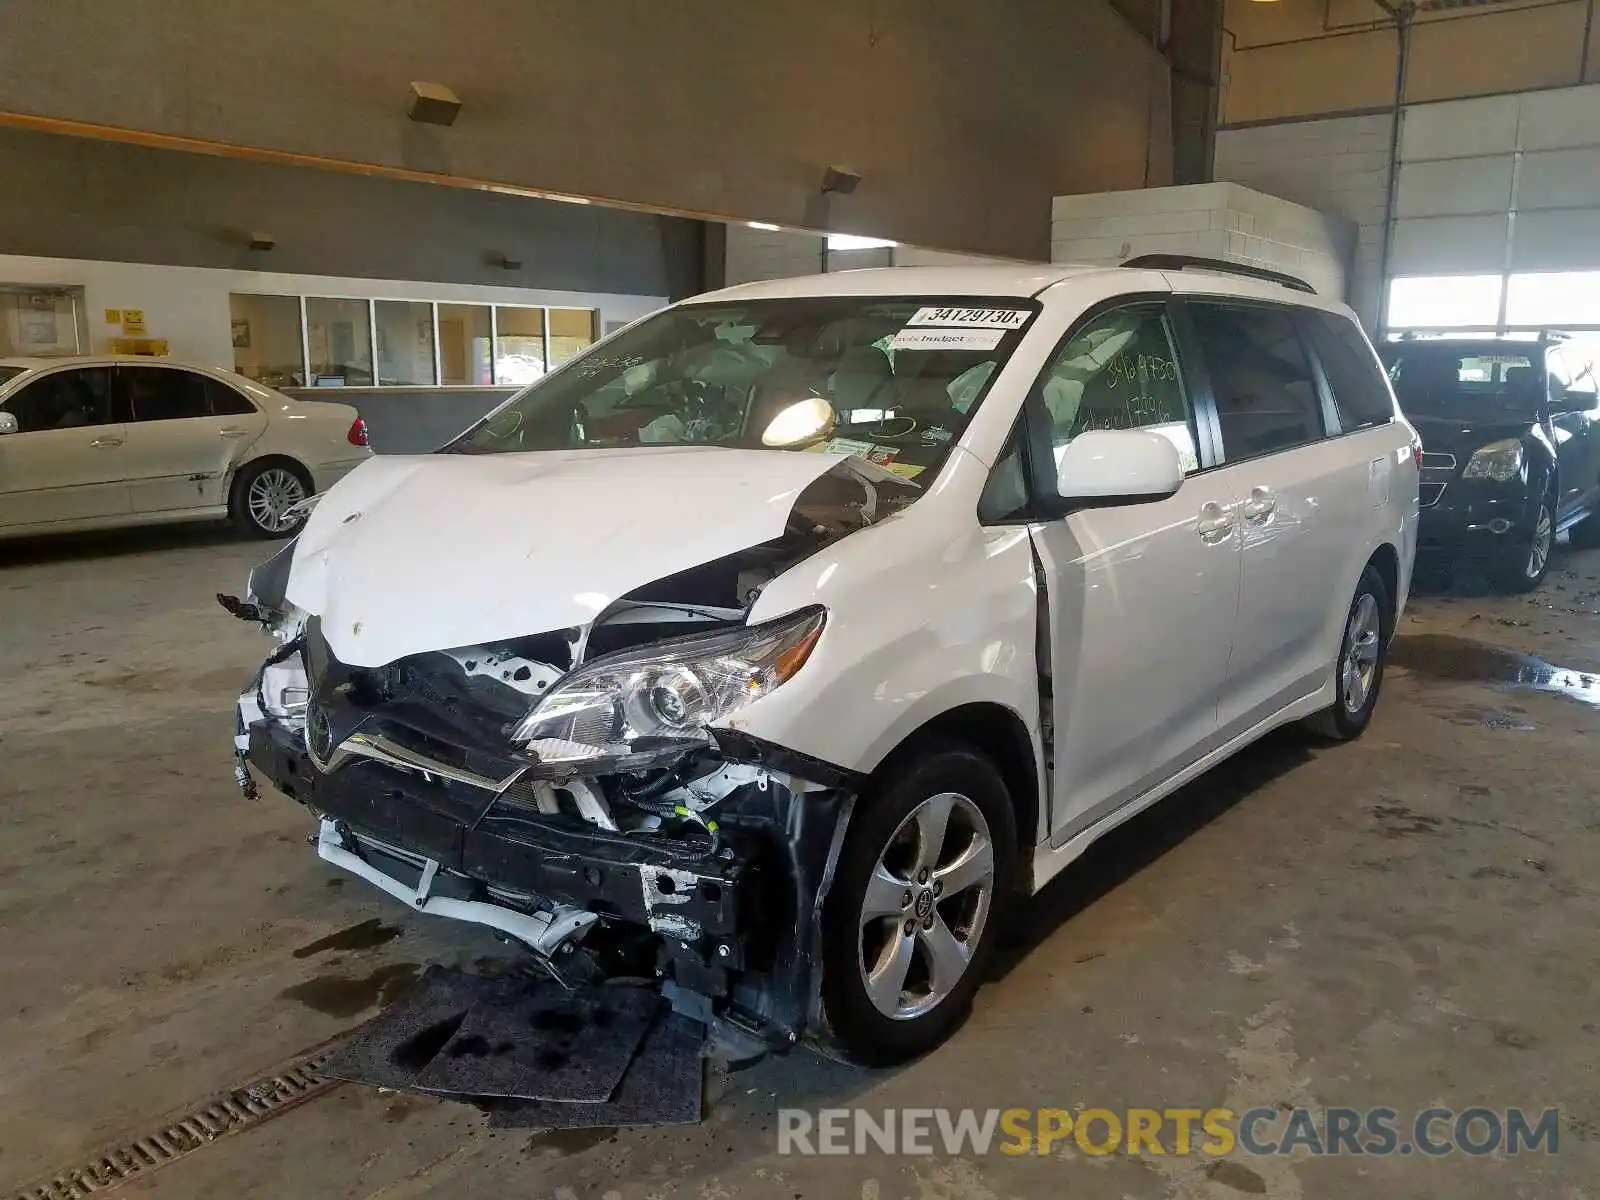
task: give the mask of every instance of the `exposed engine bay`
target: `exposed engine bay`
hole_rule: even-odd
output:
[[[768,581],[840,538],[891,516],[920,493],[859,459],[839,459],[799,494],[781,537],[655,580],[611,602],[588,624],[495,642],[414,653],[376,667],[345,664],[333,653],[320,619],[287,600],[294,543],[252,573],[247,598],[218,597],[233,615],[264,625],[280,642],[239,700],[235,743],[240,789],[254,798],[259,776],[317,817],[317,854],[419,912],[488,925],[562,988],[579,989],[614,979],[654,979],[676,1013],[702,1021],[725,1058],[745,1058],[786,1046],[822,1026],[816,973],[820,907],[860,778],[848,771],[714,722],[741,693],[776,684],[808,654],[826,622],[820,608],[752,627],[747,616]]]

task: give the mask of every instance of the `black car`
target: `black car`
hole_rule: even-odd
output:
[[[1556,534],[1572,528],[1574,538],[1600,540],[1600,521],[1590,519],[1600,506],[1600,403],[1593,364],[1558,336],[1548,334],[1535,341],[1504,338],[1401,340],[1379,348],[1402,410],[1420,435],[1423,446],[1420,489],[1419,557],[1469,557],[1480,562],[1501,586],[1514,591],[1532,590],[1544,579]]]

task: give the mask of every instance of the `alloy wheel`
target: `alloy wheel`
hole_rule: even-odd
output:
[[[246,503],[251,518],[259,528],[270,533],[281,533],[296,527],[301,517],[291,513],[292,508],[307,498],[307,490],[302,481],[290,470],[280,467],[271,467],[258,474],[250,483],[246,497]]]
[[[1361,712],[1370,696],[1376,678],[1381,636],[1381,618],[1378,600],[1369,592],[1363,591],[1353,608],[1347,626],[1341,663],[1341,698],[1346,712],[1353,716]]]
[[[1525,569],[1528,579],[1536,579],[1543,573],[1554,541],[1554,530],[1553,519],[1549,506],[1541,503],[1529,556]]]
[[[896,1020],[910,1020],[936,1008],[960,983],[979,943],[993,900],[996,874],[995,855],[987,820],[969,797],[947,791],[927,798],[904,819],[876,861],[859,916],[859,964],[866,993],[879,1013]]]

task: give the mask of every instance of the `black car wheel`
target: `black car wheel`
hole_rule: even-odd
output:
[[[1307,722],[1316,732],[1334,741],[1350,741],[1366,731],[1379,696],[1393,623],[1393,604],[1381,574],[1370,564],[1364,569],[1350,605],[1334,670],[1335,694],[1334,704]]]
[[[1552,498],[1547,495],[1542,497],[1529,533],[1513,548],[1507,551],[1496,572],[1497,580],[1503,589],[1512,592],[1526,592],[1535,589],[1542,583],[1548,571],[1555,540],[1555,517]]]
[[[1016,834],[1012,801],[997,769],[986,756],[970,748],[945,744],[911,756],[877,788],[862,797],[848,831],[824,910],[823,997],[830,1033],[847,1058],[870,1066],[900,1063],[932,1050],[956,1028],[968,1010],[996,938],[997,917],[1014,887]]]

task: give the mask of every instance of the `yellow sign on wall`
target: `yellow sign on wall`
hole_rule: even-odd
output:
[[[152,356],[166,356],[169,352],[169,345],[167,339],[137,337],[111,339],[110,345],[112,354]]]
[[[124,334],[129,335],[141,335],[145,333],[145,324],[143,310],[123,309],[121,313],[121,321]]]
[[[116,325],[121,323],[122,317],[122,310],[118,309],[106,309],[104,313],[104,322],[109,325]]]

